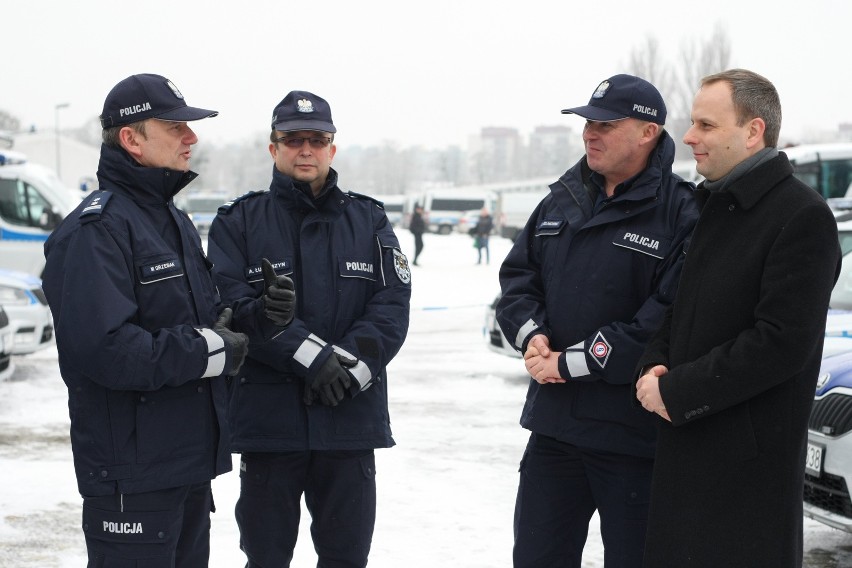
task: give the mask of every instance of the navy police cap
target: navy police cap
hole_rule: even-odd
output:
[[[325,99],[306,91],[291,91],[274,109],[271,121],[271,130],[286,132],[303,130],[336,133],[336,128],[333,124],[330,107]]]
[[[591,121],[606,122],[632,118],[664,125],[666,117],[666,107],[662,97],[659,92],[652,84],[645,80],[635,76],[624,74],[618,74],[605,80],[600,83],[590,98],[588,105],[561,110],[563,114],[576,114]]]
[[[129,77],[116,84],[106,97],[102,113],[100,117],[102,129],[121,126],[153,118],[161,120],[177,122],[187,122],[217,116],[217,111],[191,107],[187,105],[182,94],[172,82],[163,76],[152,74],[137,74]]]

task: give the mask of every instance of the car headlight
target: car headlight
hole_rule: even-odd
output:
[[[27,305],[37,303],[37,299],[30,293],[26,290],[13,287],[0,285],[0,305],[12,306],[17,305]]]
[[[824,387],[829,381],[831,377],[830,373],[823,373],[818,376],[816,387],[816,391],[818,391]]]

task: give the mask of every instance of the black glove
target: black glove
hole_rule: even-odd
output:
[[[262,269],[265,293],[263,297],[266,316],[278,326],[287,326],[293,319],[295,307],[295,299],[294,284],[292,280],[286,276],[277,276],[270,261],[264,258],[262,262]]]
[[[305,387],[304,401],[306,405],[311,405],[318,396],[325,406],[336,406],[344,397],[351,384],[351,379],[346,369],[354,367],[357,363],[357,359],[351,359],[343,355],[334,352],[317,371],[314,376],[309,378]]]
[[[232,317],[232,312],[231,308],[225,308],[221,313],[213,329],[224,341],[226,351],[230,358],[231,366],[227,373],[228,376],[236,376],[243,363],[248,351],[248,346],[249,340],[246,334],[235,332],[230,329]]]

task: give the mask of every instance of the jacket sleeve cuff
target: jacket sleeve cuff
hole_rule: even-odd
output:
[[[354,396],[358,393],[367,389],[372,385],[373,379],[372,372],[365,362],[359,359],[353,354],[334,344],[333,351],[358,362],[355,366],[346,370],[354,380],[349,392]]]
[[[568,348],[560,354],[558,361],[558,366],[559,372],[562,378],[571,379],[588,379],[591,374],[586,356],[585,340]]]
[[[215,332],[211,329],[207,328],[196,328],[196,332],[205,339],[207,347],[207,354],[206,366],[203,373],[200,378],[209,378],[221,376],[227,367],[228,359],[228,355],[224,340]]]

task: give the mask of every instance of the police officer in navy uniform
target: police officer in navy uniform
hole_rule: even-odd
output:
[[[380,203],[368,197],[339,189],[337,172],[330,166],[336,150],[333,141],[336,130],[328,102],[312,93],[293,90],[273,109],[269,149],[274,165],[269,190],[250,193],[220,208],[209,233],[209,254],[223,299],[234,304],[237,316],[276,278],[287,276],[294,282],[297,301],[295,317],[289,326],[267,343],[251,343],[242,378],[233,383],[230,411],[233,450],[240,453],[241,492],[236,508],[241,547],[248,557],[247,567],[289,566],[297,539],[302,495],[312,517],[311,534],[321,567],[361,567],[367,564],[376,514],[375,449],[394,446],[389,423],[386,367],[401,348],[408,329],[411,274],[408,262]]]
[[[674,141],[664,129],[667,108],[656,87],[639,77],[621,74],[600,82],[587,105],[562,111],[586,118],[583,134],[586,155],[550,187],[551,193],[540,202],[500,268],[501,298],[497,306],[497,319],[505,335],[523,355],[531,379],[520,423],[532,432],[521,463],[515,514],[514,567],[580,566],[590,518],[598,510],[607,568],[641,567],[656,435],[654,419],[632,404],[633,371],[647,341],[660,324],[665,310],[674,297],[686,246],[697,216],[692,186],[671,172],[675,152]]]
[[[97,175],[101,190],[92,193],[61,223],[45,244],[46,265],[42,284],[54,318],[60,371],[68,389],[72,448],[79,491],[83,498],[83,523],[90,567],[129,566],[197,568],[208,566],[210,514],[214,508],[210,480],[232,469],[226,418],[228,377],[236,375],[247,352],[247,336],[230,329],[232,311],[221,308],[210,268],[191,220],[173,204],[172,198],[197,176],[189,168],[192,146],[198,139],[186,122],[217,116],[215,111],[190,107],[173,83],[160,75],[138,74],[120,81],[107,95],[102,113],[103,141]]]

